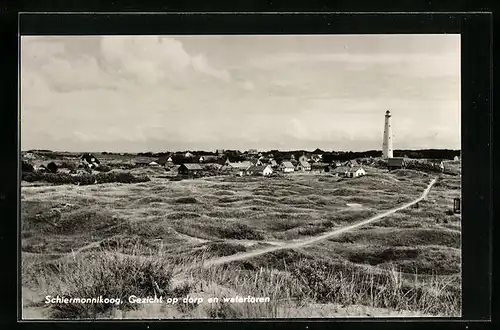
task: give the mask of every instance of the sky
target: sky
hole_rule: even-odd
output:
[[[62,151],[153,152],[168,151],[232,149],[284,150],[305,149],[342,150],[346,151],[381,150],[382,146],[385,110],[392,110],[393,149],[460,148],[460,35],[437,35],[367,35],[143,36],[22,36],[20,63],[21,85],[21,150],[46,149]]]

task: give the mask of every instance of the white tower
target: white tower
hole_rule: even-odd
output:
[[[383,137],[382,157],[385,158],[393,158],[392,132],[391,119],[391,114],[389,110],[387,110],[385,114],[384,136]]]

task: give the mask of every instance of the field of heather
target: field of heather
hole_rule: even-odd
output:
[[[249,318],[379,316],[461,316],[461,281],[460,216],[452,213],[453,198],[461,196],[459,176],[441,175],[426,199],[415,206],[397,212],[370,224],[303,247],[282,249],[241,260],[206,267],[198,266],[201,262],[300,241],[348,226],[409,202],[420,196],[433,177],[427,174],[410,170],[386,171],[369,168],[366,176],[353,179],[341,179],[327,174],[297,173],[282,177],[249,177],[219,176],[170,182],[161,168],[136,168],[131,171],[135,175],[148,175],[152,181],[137,183],[107,183],[81,186],[65,185],[21,184],[21,221],[23,318]],[[91,297],[102,295],[110,297],[146,296],[150,295],[207,297],[260,296],[270,297],[270,302],[259,304],[206,303],[169,305],[165,304],[132,305],[127,302],[120,305],[44,304],[44,296],[57,295]]]

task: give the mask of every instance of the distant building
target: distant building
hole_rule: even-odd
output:
[[[395,157],[391,158],[388,158],[387,161],[387,165],[389,170],[400,169],[405,167],[405,163],[404,158],[400,157]]]
[[[332,170],[331,173],[335,175],[340,177],[344,177],[347,176],[348,171],[352,168],[345,166],[339,166]]]
[[[328,172],[330,171],[330,167],[328,164],[324,163],[319,163],[319,162],[317,163],[312,163],[311,166],[311,171],[318,172]]]
[[[81,160],[83,165],[88,168],[92,169],[97,167],[100,165],[100,161],[93,155],[89,153],[88,153],[81,155]]]
[[[178,173],[182,175],[195,175],[201,173],[202,169],[203,170],[201,166],[197,163],[185,163],[181,165],[180,165],[178,169]]]
[[[307,162],[308,160],[308,159],[304,154],[300,156],[298,160],[300,162],[298,163],[303,162]]]
[[[36,159],[36,155],[34,153],[30,152],[26,152],[23,157],[25,159],[29,160]]]
[[[321,161],[322,159],[322,155],[312,155],[311,157],[311,161],[317,163]]]
[[[295,167],[294,166],[290,161],[283,161],[280,166],[280,170],[286,173],[294,172]]]
[[[270,165],[265,166],[263,165],[261,166],[252,166],[246,170],[247,175],[259,175],[268,176],[272,174],[274,172],[273,171]]]
[[[356,167],[360,165],[359,164],[356,160],[352,159],[354,160],[349,160],[343,163],[342,166],[352,167]]]
[[[184,155],[185,158],[192,158],[194,155],[192,153],[188,152],[187,151]]]
[[[211,155],[201,155],[199,158],[199,162],[201,163],[205,163],[216,162],[217,160],[217,156]]]
[[[431,160],[427,160],[435,166],[440,168],[443,172],[444,170],[444,161],[440,159],[429,159]]]
[[[134,161],[135,166],[146,166],[148,165],[153,161],[149,158],[139,157],[139,158],[134,159],[133,163]]]
[[[357,177],[366,175],[366,174],[365,170],[361,167],[357,167],[359,168],[349,168],[349,169],[346,174],[346,177],[352,178],[356,178]]]
[[[258,150],[256,149],[249,149],[248,152],[249,155],[256,155],[258,154]]]
[[[155,161],[152,161],[147,165],[152,166],[160,166],[160,164],[159,163]]]
[[[276,167],[278,167],[278,162],[277,164],[276,160],[272,159],[269,160],[269,165],[270,165],[275,168]]]
[[[233,169],[241,170],[245,171],[246,170],[252,166],[252,163],[249,161],[245,161],[241,162],[229,162],[228,166]]]
[[[155,161],[158,165],[162,166],[166,166],[166,165],[168,161],[169,160],[165,157],[161,157],[156,160]]]
[[[460,161],[460,160],[459,156],[455,156],[454,159],[454,161]]]
[[[299,160],[299,162],[296,167],[296,170],[299,171],[311,171],[311,165],[306,161]]]
[[[256,166],[260,166],[264,165],[264,162],[260,159],[253,159],[252,158],[251,163]]]

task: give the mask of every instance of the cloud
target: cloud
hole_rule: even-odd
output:
[[[250,81],[245,81],[242,86],[245,90],[249,90],[250,91],[255,89],[255,85]]]
[[[405,56],[393,54],[364,55],[326,54],[322,42],[306,50],[310,53],[277,53],[289,50],[282,44],[271,52],[263,51],[265,43],[246,48],[229,41],[222,46],[210,38],[194,37],[179,38],[146,36],[123,37],[117,36],[87,37],[85,44],[77,37],[22,38],[21,62],[22,148],[98,149],[121,151],[133,149],[137,151],[199,148],[267,148],[273,146],[285,148],[305,147],[334,149],[379,147],[381,141],[384,110],[393,109],[397,144],[433,138],[427,123],[448,128],[437,137],[447,143],[456,143],[459,126],[459,86],[457,77],[429,78],[429,65],[420,71],[416,56],[410,52]],[[268,65],[266,70],[246,63],[248,59]],[[441,75],[440,67],[447,63],[435,62],[435,76]],[[434,55],[424,54],[422,62],[429,64]],[[401,135],[414,130],[414,135]]]
[[[209,62],[204,54],[200,54],[192,55],[186,52],[181,41],[172,38],[153,36],[106,36],[101,38],[101,55],[105,64],[105,68],[115,73],[128,75],[136,78],[141,82],[149,84],[154,84],[166,79],[184,79],[183,75],[193,72],[212,77],[227,82],[232,80],[228,71],[214,68]]]
[[[397,67],[396,72],[418,76],[430,77],[437,76],[445,76],[449,75],[456,76],[460,74],[460,60],[459,51],[430,54],[426,53],[414,54],[405,53],[401,54],[387,53],[369,54],[334,53],[318,54],[294,53],[280,53],[271,55],[251,61],[252,65],[260,69],[267,70],[275,70],[279,68],[302,64],[326,65],[329,63],[344,63],[351,70],[363,70],[370,66],[379,65],[389,66],[392,65]]]

